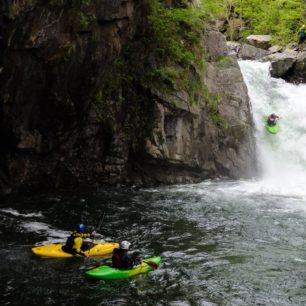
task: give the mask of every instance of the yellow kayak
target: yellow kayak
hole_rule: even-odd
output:
[[[64,252],[62,249],[63,244],[48,244],[44,245],[35,247],[32,248],[32,252],[36,255],[41,257],[56,258],[65,258],[77,256],[81,256],[79,255],[74,255]],[[94,245],[90,250],[83,252],[86,253],[90,256],[99,256],[107,254],[112,253],[114,248],[119,248],[119,244],[118,243],[108,242],[94,242]]]

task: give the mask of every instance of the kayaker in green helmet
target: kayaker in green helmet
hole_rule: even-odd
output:
[[[141,259],[139,257],[139,252],[134,252],[131,256],[128,252],[131,243],[127,241],[122,241],[120,244],[120,249],[116,248],[113,250],[112,261],[112,265],[114,268],[121,269],[130,269],[134,268],[140,264],[141,263]]]
[[[62,248],[63,251],[74,255],[80,255],[86,257],[90,256],[84,252],[88,250],[92,247],[92,243],[90,243],[84,242],[84,239],[89,238],[93,239],[96,233],[97,232],[93,231],[90,233],[86,230],[84,224],[78,224],[75,231],[68,238],[65,245]]]

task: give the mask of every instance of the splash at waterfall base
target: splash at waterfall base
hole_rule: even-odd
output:
[[[288,193],[292,195],[304,194],[306,182],[306,111],[305,107],[306,93],[306,84],[301,84],[297,85],[288,83],[284,80],[271,77],[269,70],[271,65],[269,62],[241,61],[240,66],[247,85],[252,106],[259,165],[264,188],[275,189],[276,194],[281,193]],[[268,113],[277,112],[281,117],[281,132],[275,135],[267,133],[261,119]]]

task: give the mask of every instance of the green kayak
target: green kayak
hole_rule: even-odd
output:
[[[155,269],[159,266],[161,260],[160,256],[156,256],[154,257],[148,258],[142,261],[140,265],[133,269],[124,270],[113,268],[112,267],[107,265],[103,265],[85,272],[87,276],[88,276],[99,279],[114,279],[127,278],[138,274],[145,273],[151,271]]]
[[[267,131],[272,134],[277,134],[279,131],[279,124],[277,121],[276,124],[271,126],[267,124],[267,123],[266,121],[265,126]]]

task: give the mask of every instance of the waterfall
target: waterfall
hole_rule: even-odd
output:
[[[240,67],[247,86],[252,108],[258,154],[258,158],[262,174],[261,182],[262,188],[269,192],[284,194],[306,195],[306,84],[297,85],[291,84],[281,79],[271,78],[269,72],[270,62],[263,63],[252,61],[239,61]],[[264,119],[272,112],[278,113],[281,118],[279,122],[280,126],[280,130],[278,134],[271,134],[267,132],[264,126]]]

